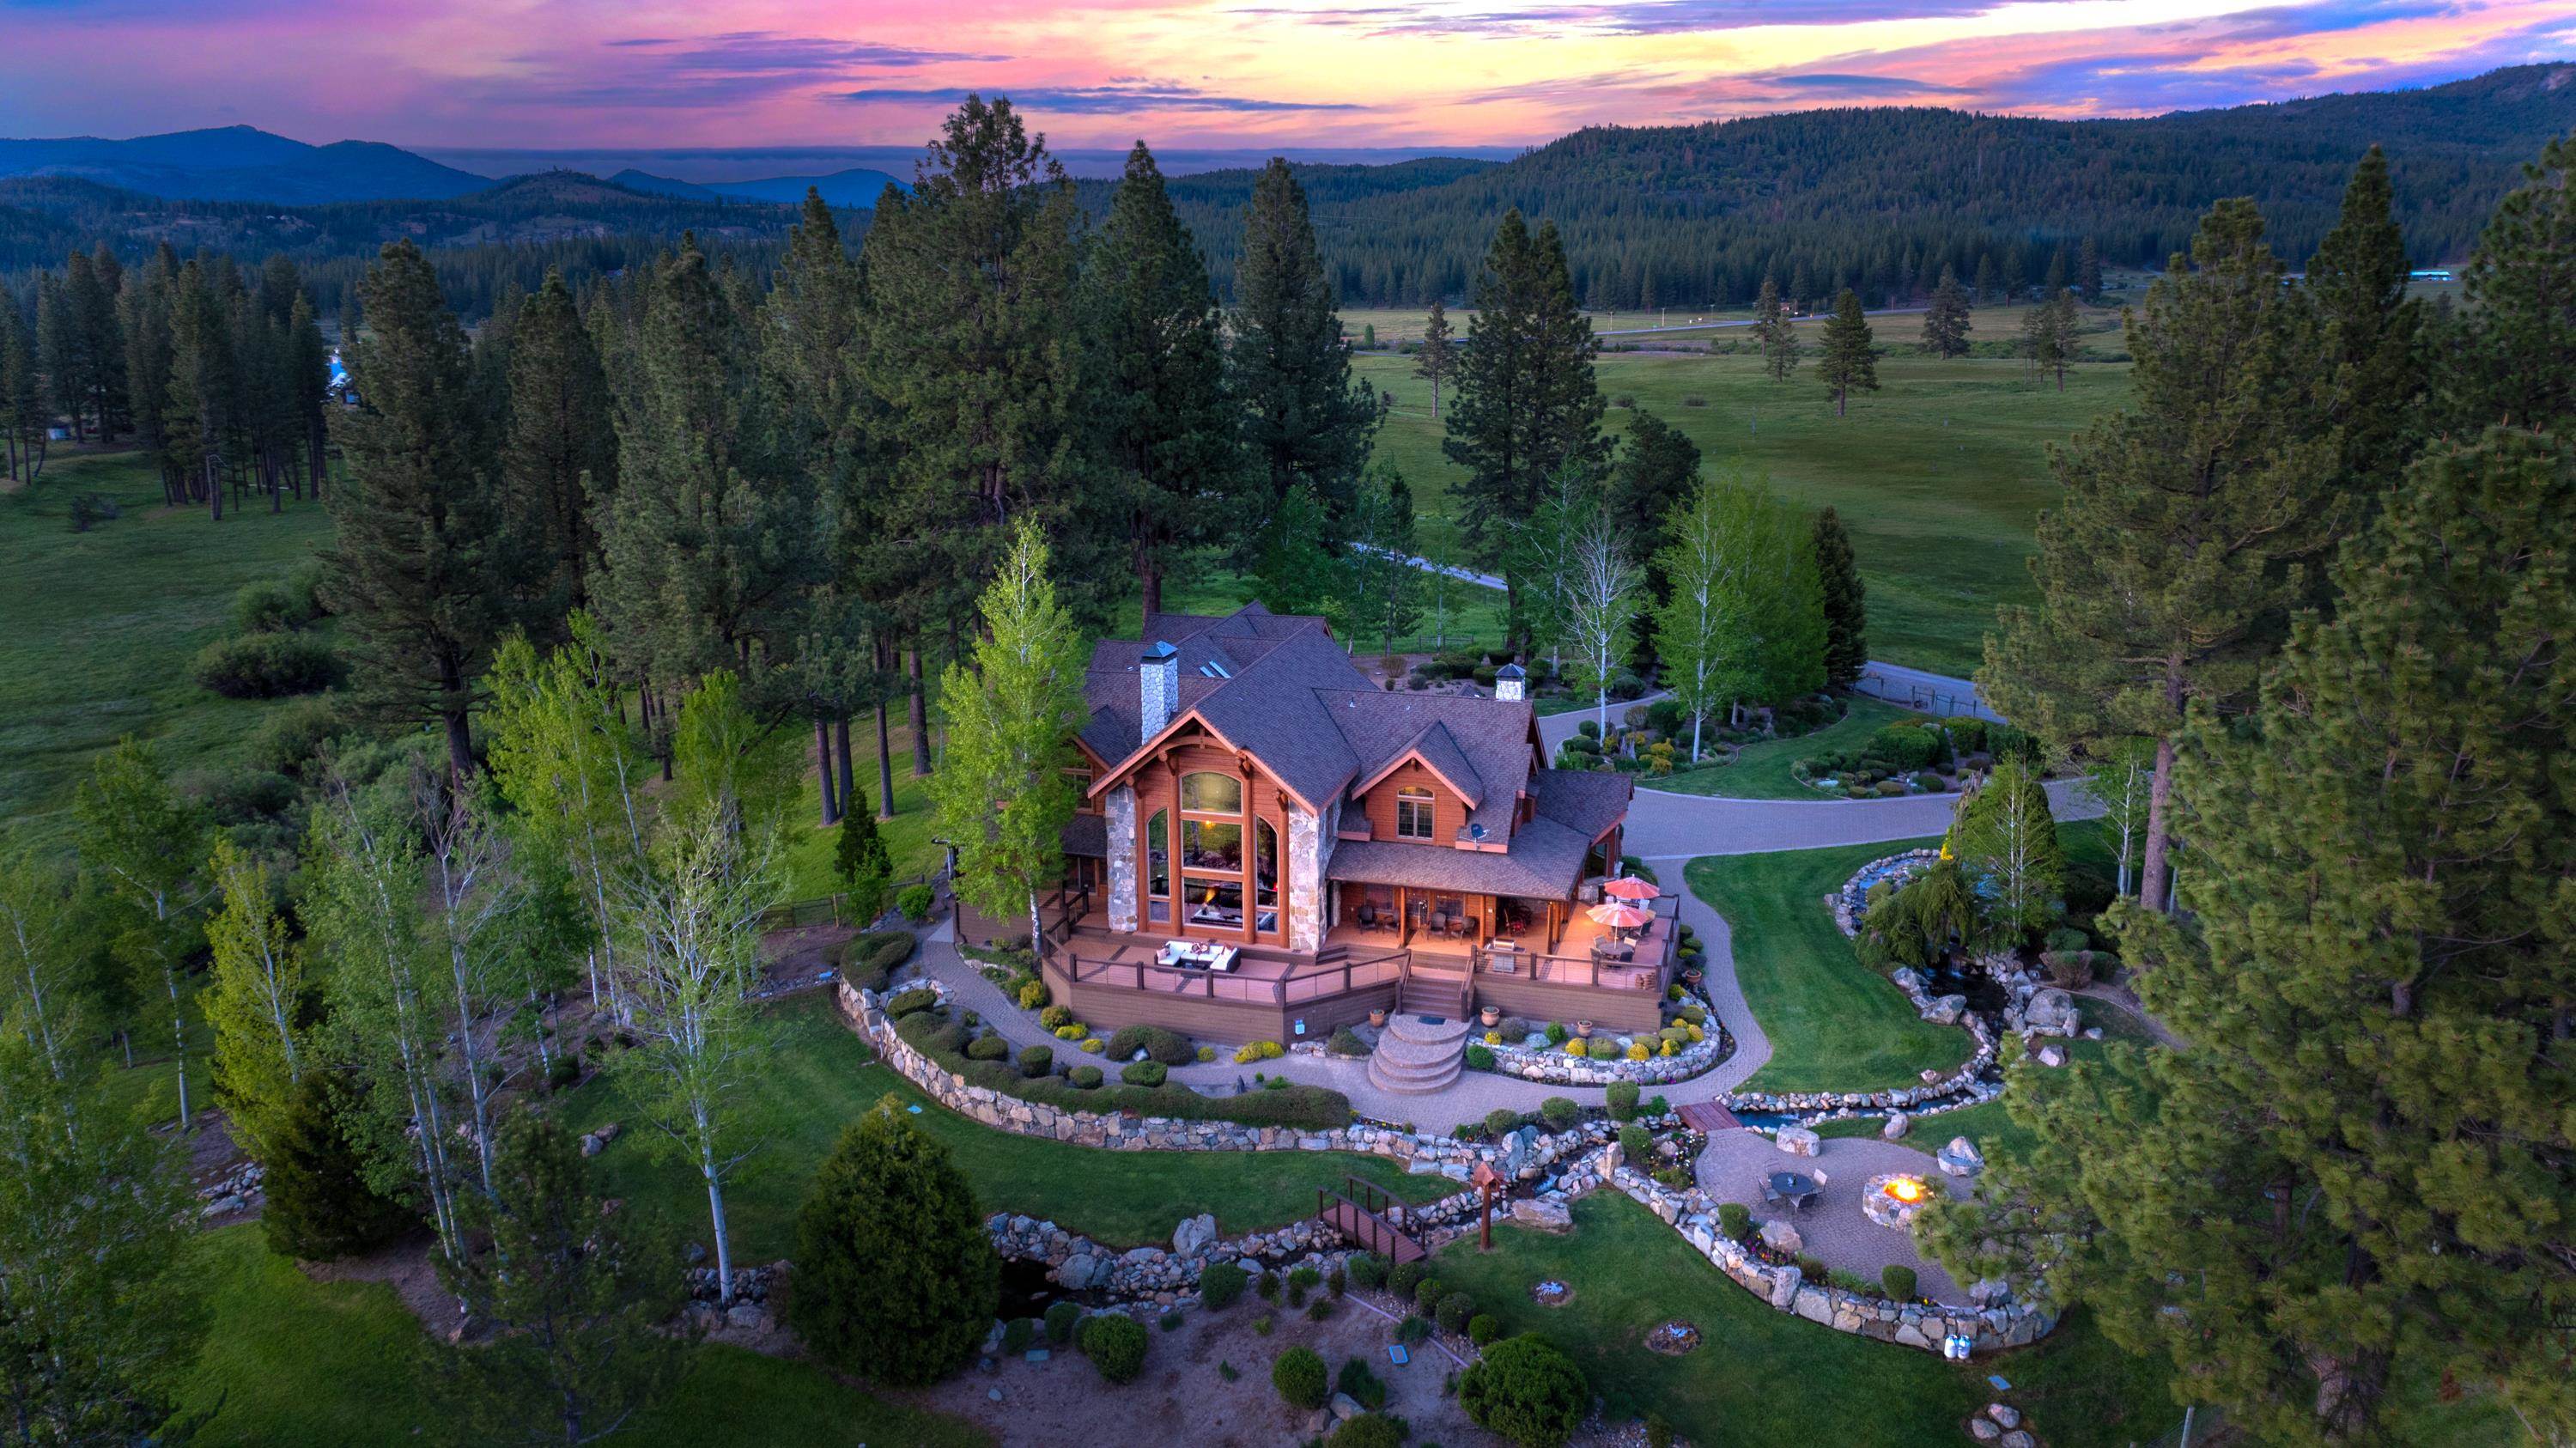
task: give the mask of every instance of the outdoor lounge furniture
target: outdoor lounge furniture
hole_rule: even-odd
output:
[[[1238,954],[1237,947],[1212,942],[1199,944],[1178,940],[1167,940],[1157,956],[1157,964],[1186,969],[1203,969],[1218,972],[1231,972]]]

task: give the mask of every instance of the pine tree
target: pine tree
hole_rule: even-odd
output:
[[[2099,305],[2103,292],[2103,278],[2099,248],[2094,238],[2088,235],[2081,241],[2073,286],[2086,305]]]
[[[2343,537],[2346,514],[2333,482],[2341,441],[2318,421],[2315,332],[2304,296],[2281,287],[2281,265],[2262,242],[2262,220],[2245,201],[2223,201],[2206,216],[2189,257],[2177,255],[2127,325],[2136,407],[2100,420],[2051,459],[2065,496],[2040,522],[2033,569],[2042,601],[2037,608],[2006,607],[1978,678],[1986,697],[2018,724],[2061,746],[2083,746],[2110,736],[2145,735],[2158,741],[2152,817],[2142,849],[2142,899],[2160,906],[2168,886],[2172,787],[2184,711],[2195,700],[2218,706],[2247,692],[2286,612],[2307,592],[2299,568]]]
[[[120,299],[121,329],[125,340],[130,412],[139,448],[160,463],[166,500],[175,507],[182,501],[178,481],[170,467],[167,441],[161,430],[172,363],[171,315],[172,289],[180,266],[173,251],[164,243],[140,269],[130,274]]]
[[[520,592],[519,553],[508,534],[504,492],[486,451],[484,421],[474,412],[468,354],[462,329],[442,301],[434,271],[408,240],[388,244],[362,284],[369,326],[353,344],[351,374],[365,406],[334,415],[333,424],[350,476],[328,499],[338,536],[325,557],[325,591],[356,664],[352,692],[369,707],[400,720],[435,720],[443,727],[450,769],[461,776],[475,769],[470,722],[488,653],[511,622],[510,601]]]
[[[689,1370],[689,1343],[661,1328],[683,1301],[681,1258],[676,1238],[641,1207],[606,1203],[593,1191],[582,1155],[569,1131],[543,1114],[528,1110],[502,1127],[501,1171],[492,1197],[471,1199],[467,1214],[481,1249],[464,1261],[439,1260],[441,1282],[475,1318],[498,1329],[489,1343],[434,1357],[433,1389],[440,1432],[449,1442],[579,1446],[614,1434]]]
[[[891,1095],[846,1129],[819,1171],[799,1215],[790,1319],[802,1341],[832,1366],[896,1386],[931,1383],[971,1360],[998,1307],[1000,1268],[971,1185],[951,1162],[947,1148],[912,1124]]]
[[[1415,374],[1429,382],[1431,387],[1432,415],[1435,422],[1442,418],[1441,389],[1454,372],[1457,364],[1457,354],[1452,342],[1452,331],[1442,299],[1436,298],[1431,303],[1417,357]]]
[[[1824,325],[1817,375],[1835,402],[1837,417],[1845,414],[1851,391],[1878,391],[1872,332],[1856,293],[1845,287],[1838,298],[1835,313]]]
[[[1995,300],[1999,294],[2000,282],[1992,252],[1980,252],[1973,291],[1975,303],[1983,304]]]
[[[850,918],[865,930],[883,913],[890,890],[891,861],[875,818],[863,794],[847,800],[835,840],[834,873],[849,896]]]
[[[2576,372],[2566,361],[2576,350],[2576,193],[2571,193],[2570,178],[2576,171],[2576,136],[2552,141],[2525,171],[2527,183],[2500,202],[2463,275],[2464,319],[2453,345],[2457,363],[2449,370],[2444,409],[2456,428],[2478,428],[2496,422],[2543,429],[2562,425],[2576,413]]]
[[[2498,429],[2420,460],[2336,567],[2337,612],[2301,621],[2249,724],[2196,709],[2184,794],[2198,862],[2179,887],[2183,919],[2121,905],[2110,916],[2146,1006],[2190,1046],[2121,1056],[2058,1091],[2008,1096],[2040,1142],[2027,1160],[1998,1161],[1983,1193],[2005,1209],[1944,1226],[1944,1261],[1963,1268],[1988,1230],[2025,1271],[2039,1248],[2051,1297],[2087,1303],[2113,1341],[2173,1359],[2177,1380],[2263,1442],[2376,1442],[2403,1380],[2480,1385],[2545,1441],[2576,1429],[2561,1343],[2537,1326],[2576,1311],[2576,1281],[2551,1265],[2567,1242],[2563,1203],[2576,1195],[2576,1093],[2554,1062],[2563,1044],[2569,948],[2562,931],[2534,927],[2576,860],[2576,812],[2557,776],[2576,735],[2558,645],[2576,625],[2576,454],[2561,440]]]
[[[1968,333],[1972,330],[1969,301],[1953,270],[1945,265],[1927,308],[1924,322],[1923,345],[1927,351],[1942,359],[1951,359],[1967,355],[1969,349]]]
[[[1637,410],[1608,477],[1605,500],[1610,511],[1630,532],[1641,570],[1640,603],[1634,658],[1641,668],[1651,667],[1659,655],[1655,641],[1656,619],[1670,597],[1670,582],[1662,567],[1661,556],[1671,540],[1671,520],[1696,487],[1701,459],[1697,446],[1686,435],[1649,411]]]
[[[1794,371],[1798,363],[1800,343],[1775,280],[1766,274],[1756,301],[1751,332],[1763,359],[1765,370],[1775,383],[1784,382]]]
[[[2037,775],[2022,758],[2008,755],[1998,761],[1982,786],[1963,798],[1946,848],[1977,884],[1986,923],[1994,938],[2010,946],[2019,946],[2054,919],[2067,865],[2046,794]]]
[[[1011,549],[980,603],[983,630],[973,645],[973,669],[952,663],[943,677],[941,707],[947,730],[947,753],[931,788],[941,834],[958,850],[960,896],[995,919],[1025,907],[1034,943],[1044,933],[1037,899],[1062,876],[1062,831],[1077,803],[1066,769],[1077,761],[1072,732],[1088,714],[1081,691],[1084,655],[1081,638],[1055,587],[1047,545],[1032,524],[1015,526]]]
[[[315,1071],[296,1083],[269,1134],[260,1161],[264,1169],[261,1231],[272,1253],[303,1261],[334,1261],[366,1253],[419,1230],[419,1216],[369,1185],[361,1152],[343,1120],[365,1118],[348,1098],[363,1087],[335,1072]]]
[[[613,406],[604,369],[560,270],[550,267],[539,290],[519,305],[512,331],[508,370],[509,428],[503,456],[503,474],[517,528],[542,561],[542,574],[532,559],[530,581],[543,591],[530,600],[532,620],[548,635],[567,612],[587,607],[589,576],[595,568],[599,545],[593,517],[616,491],[618,448]]]
[[[1570,470],[1590,485],[1608,459],[1609,445],[1599,427],[1605,407],[1593,372],[1598,346],[1587,319],[1578,311],[1561,241],[1551,223],[1533,235],[1515,209],[1499,225],[1476,291],[1476,306],[1442,445],[1445,457],[1468,470],[1454,491],[1465,517],[1464,537],[1475,557],[1504,571],[1512,617],[1520,618],[1524,582],[1509,563],[1509,525],[1536,512],[1553,478]]]
[[[2305,285],[2316,303],[2331,376],[2327,384],[2331,419],[2342,429],[2344,486],[2371,498],[2387,491],[2422,445],[2426,366],[2422,348],[2423,306],[2408,297],[2409,267],[2402,236],[2393,215],[2393,200],[2385,156],[2374,145],[2355,169],[2344,196],[2339,219],[2308,262]]]
[[[1139,141],[1127,160],[1124,175],[1087,259],[1083,292],[1084,340],[1098,453],[1127,497],[1133,567],[1146,616],[1162,612],[1162,582],[1168,570],[1198,546],[1226,536],[1222,499],[1232,493],[1241,455],[1236,436],[1241,410],[1225,390],[1222,318],[1191,235],[1180,223],[1150,151]]]
[[[1817,514],[1813,527],[1813,549],[1819,574],[1825,638],[1823,654],[1824,684],[1833,688],[1846,688],[1858,679],[1868,663],[1866,591],[1848,533],[1840,522],[1837,510],[1829,505]]]
[[[8,478],[32,486],[40,471],[45,452],[46,414],[42,399],[42,382],[34,345],[34,329],[25,319],[14,299],[0,299],[0,448],[5,448],[9,460]]]
[[[2075,355],[2078,319],[2073,292],[2062,290],[2024,313],[2020,347],[2032,370],[2041,374],[2054,374],[2057,390],[2063,393],[2067,368]]]
[[[1248,206],[1235,278],[1228,362],[1232,390],[1245,409],[1243,432],[1252,496],[1239,521],[1240,536],[1252,537],[1266,527],[1293,490],[1303,486],[1323,505],[1332,541],[1345,536],[1359,480],[1379,418],[1374,391],[1352,377],[1349,349],[1341,336],[1337,297],[1318,250],[1305,195],[1284,158],[1273,158],[1256,179]]]

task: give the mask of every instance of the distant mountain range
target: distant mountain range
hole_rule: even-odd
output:
[[[0,176],[64,176],[161,198],[261,202],[290,205],[385,199],[442,199],[489,188],[491,179],[442,165],[391,145],[353,140],[315,146],[244,125],[129,138],[0,139]]]
[[[827,205],[850,209],[871,209],[888,185],[903,193],[911,190],[908,184],[881,170],[854,168],[817,176],[786,176],[749,180],[695,183],[628,168],[606,178],[611,182],[637,191],[702,201],[737,200],[801,206],[809,189],[817,191]]]

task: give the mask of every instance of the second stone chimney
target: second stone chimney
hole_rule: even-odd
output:
[[[1156,641],[1143,650],[1139,663],[1141,719],[1139,744],[1151,740],[1166,727],[1177,712],[1179,681],[1178,650],[1168,641]]]

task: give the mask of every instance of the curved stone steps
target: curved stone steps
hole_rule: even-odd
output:
[[[1406,1014],[1391,1017],[1369,1059],[1368,1072],[1372,1085],[1394,1094],[1427,1094],[1447,1088],[1462,1072],[1464,1047],[1471,1027],[1465,1021]]]

